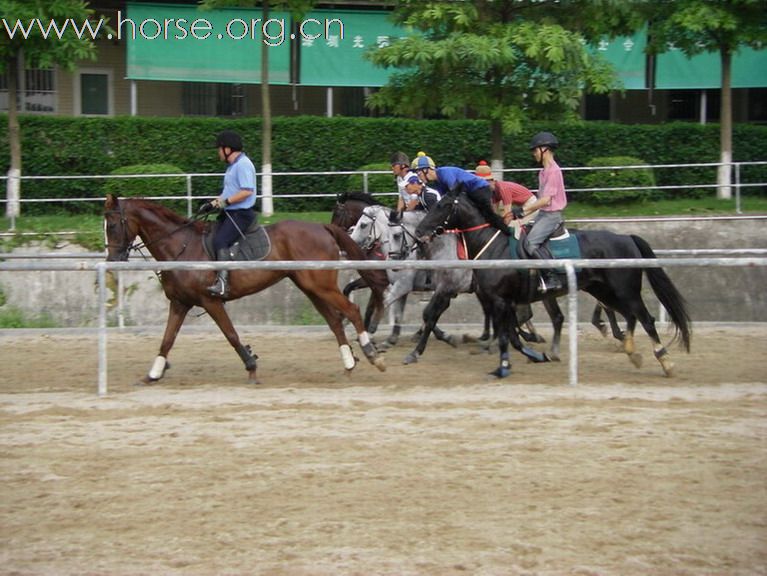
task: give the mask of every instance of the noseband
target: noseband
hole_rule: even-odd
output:
[[[364,217],[372,222],[371,230],[370,234],[367,235],[365,243],[360,245],[363,250],[369,250],[373,248],[376,244],[380,244],[380,235],[377,234],[376,230],[376,226],[377,218],[374,216],[372,216],[365,211],[363,211],[360,217],[360,221]]]
[[[121,259],[127,260],[131,251],[139,249],[135,243],[131,243],[128,233],[128,226],[122,205],[117,209],[105,211],[105,214],[119,214],[120,218],[120,223],[123,235],[122,243],[118,244],[108,243],[108,235],[106,235],[106,248],[115,248],[118,253],[118,257]]]

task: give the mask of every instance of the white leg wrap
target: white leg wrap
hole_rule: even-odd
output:
[[[345,369],[350,370],[354,368],[355,364],[354,358],[351,349],[349,345],[345,344],[340,346],[339,348],[341,356]]]
[[[358,339],[361,346],[365,346],[369,344],[370,343],[370,339],[369,335],[367,331],[362,331],[359,335]]]
[[[155,380],[160,379],[163,375],[165,369],[166,363],[166,358],[158,355],[155,360],[150,370],[148,375],[151,379]]]

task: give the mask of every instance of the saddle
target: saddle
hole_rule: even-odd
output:
[[[251,225],[245,232],[245,239],[241,238],[229,248],[229,260],[234,261],[257,261],[262,260],[268,256],[271,251],[271,242],[265,227],[254,221]],[[219,222],[214,221],[209,223],[209,227],[203,235],[202,240],[205,251],[212,260],[217,260],[216,255],[213,249],[213,242]]]
[[[581,252],[577,236],[570,234],[563,221],[547,240],[542,244],[541,249],[546,251],[551,259],[576,259],[581,258]],[[526,251],[524,242],[525,236],[533,225],[529,224],[515,229],[515,233],[509,237],[510,249],[512,256],[522,259],[533,258]]]

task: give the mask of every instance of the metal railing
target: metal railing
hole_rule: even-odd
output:
[[[505,260],[439,261],[412,260],[398,261],[270,261],[248,262],[103,262],[93,263],[82,261],[76,263],[51,261],[27,263],[15,262],[0,262],[0,271],[96,271],[97,275],[99,308],[98,335],[98,395],[104,397],[107,393],[107,271],[137,270],[146,271],[189,270],[210,271],[223,269],[232,270],[252,269],[273,270],[378,270],[391,268],[406,269],[514,269],[550,268],[565,269],[568,285],[568,323],[571,328],[568,332],[569,352],[569,383],[572,387],[578,384],[578,354],[577,331],[578,308],[576,268],[624,268],[697,267],[715,266],[728,267],[767,267],[767,257],[712,258],[684,258],[630,259],[609,261],[589,259],[561,260],[527,260],[523,261]]]
[[[193,178],[215,178],[219,180],[223,177],[222,173],[178,173],[170,174],[97,175],[25,176],[14,177],[21,181],[102,180],[119,179],[172,178],[185,180],[185,195],[145,196],[153,200],[174,200],[186,202],[187,215],[191,217],[195,210],[193,203],[212,198],[210,194],[194,195]],[[581,192],[611,192],[652,189],[665,191],[674,190],[720,188],[719,183],[705,182],[693,184],[655,186],[651,188],[644,186],[584,188],[568,187],[568,193],[576,195]],[[563,167],[564,172],[639,169],[715,168],[725,164],[719,163],[680,163],[630,166]],[[746,167],[767,165],[767,161],[751,161],[749,162],[732,162],[734,182],[730,183],[734,191],[734,206],[736,214],[741,214],[741,191],[746,188],[759,187],[767,187],[767,182],[742,183],[742,169]],[[368,192],[370,177],[374,175],[391,175],[389,171],[306,171],[304,172],[273,172],[271,177],[339,176],[362,175],[364,192]],[[19,205],[39,203],[103,202],[103,198],[85,197],[51,198],[22,198],[18,199]],[[300,193],[280,192],[272,197],[285,199],[335,198],[337,193]],[[537,172],[540,168],[510,168],[502,170],[504,177],[522,173]],[[16,216],[10,216],[10,230],[15,230]],[[396,189],[390,192],[378,193],[382,196],[397,196]],[[7,204],[10,200],[0,197],[0,204]],[[0,176],[0,181],[6,182],[10,176]],[[257,173],[258,178],[263,173]]]

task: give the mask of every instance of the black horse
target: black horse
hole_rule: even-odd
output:
[[[654,292],[667,311],[675,328],[674,341],[680,338],[684,349],[689,352],[691,336],[691,324],[685,301],[664,271],[660,267],[618,269],[612,268],[598,269],[592,268],[580,270],[577,274],[579,289],[586,291],[607,307],[623,315],[626,320],[624,349],[636,366],[641,359],[635,351],[633,334],[638,319],[654,344],[654,354],[667,376],[672,376],[673,364],[656,331],[654,318],[649,313],[641,297],[642,273],[646,274]],[[469,258],[494,259],[507,259],[511,257],[509,240],[504,236],[495,233],[463,191],[458,190],[447,195],[429,212],[416,229],[416,233],[424,242],[443,230],[456,228],[462,231]],[[492,296],[494,326],[498,337],[501,365],[492,373],[499,377],[509,376],[511,368],[508,351],[509,341],[518,350],[525,353],[517,334],[516,305],[541,299],[535,288],[537,283],[529,271],[520,269],[476,269],[475,277],[483,292]],[[582,257],[586,259],[599,259],[656,258],[647,241],[636,235],[621,235],[606,231],[589,231],[569,230],[578,240]]]

